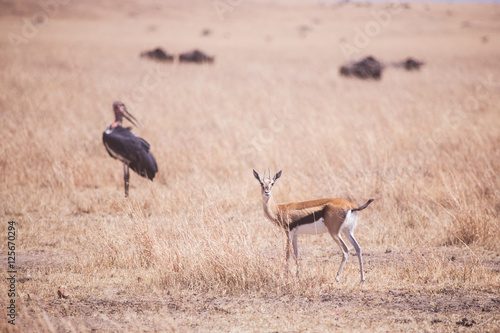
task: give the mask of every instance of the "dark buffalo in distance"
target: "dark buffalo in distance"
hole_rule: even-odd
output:
[[[413,70],[419,70],[420,68],[424,63],[419,61],[417,61],[411,58],[409,58],[401,64],[405,69],[410,71]]]
[[[167,53],[162,49],[160,48],[156,48],[156,49],[148,51],[142,52],[140,56],[149,58],[153,60],[169,62],[173,62],[174,60],[174,56]]]
[[[198,50],[192,50],[194,51],[184,53],[179,55],[179,62],[205,63],[213,63],[215,57],[211,57]]]
[[[357,62],[352,62],[341,67],[340,70],[340,74],[344,76],[354,76],[363,79],[381,79],[382,72],[384,68],[384,65],[373,57],[369,56]]]

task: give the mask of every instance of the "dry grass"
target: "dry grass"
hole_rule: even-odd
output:
[[[338,44],[354,39],[354,27],[373,21],[370,10],[386,10],[384,5],[296,3],[292,4],[243,2],[221,21],[210,3],[193,6],[150,2],[146,5],[128,5],[118,12],[98,3],[61,5],[29,41],[15,50],[5,38],[0,45],[0,65],[3,76],[0,92],[2,140],[0,144],[0,241],[5,245],[7,220],[18,222],[17,249],[18,276],[31,278],[17,285],[21,331],[147,330],[152,331],[276,331],[387,330],[391,331],[428,330],[453,331],[463,316],[475,318],[477,330],[492,331],[499,328],[500,246],[500,88],[499,5],[413,4],[401,10],[360,55],[371,54],[388,62],[412,56],[427,62],[421,72],[411,73],[389,67],[379,83],[340,78],[336,70],[345,60]],[[340,283],[333,282],[341,257],[329,236],[300,238],[302,276],[300,281],[284,274],[284,235],[264,218],[260,202],[260,190],[250,170],[284,170],[273,192],[279,203],[326,197],[342,197],[359,204],[372,197],[377,200],[360,215],[356,236],[364,251],[367,281],[360,285],[357,259],[351,256]],[[122,166],[108,156],[101,142],[102,132],[112,119],[111,103],[121,99],[146,127],[135,132],[150,142],[160,170],[153,183],[132,174],[130,198],[123,198]],[[159,45],[176,54],[197,47],[217,57],[213,66],[161,65],[138,58],[139,52]],[[22,18],[40,12],[37,3],[10,6],[0,21],[2,36],[22,30]],[[66,285],[73,295],[69,301],[55,299],[58,286]],[[6,299],[6,284],[2,278],[0,299]],[[367,321],[352,326],[362,312]],[[35,294],[39,301],[26,301],[27,294]],[[207,27],[213,32],[206,38],[200,32]],[[303,25],[310,27],[305,35],[298,30]]]

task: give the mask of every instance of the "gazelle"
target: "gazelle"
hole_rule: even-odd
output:
[[[271,173],[266,179],[264,171],[264,179],[253,169],[254,176],[261,184],[263,209],[266,216],[278,226],[284,229],[287,237],[286,248],[286,271],[288,272],[288,263],[291,250],[290,244],[293,244],[293,250],[297,268],[296,275],[299,276],[298,253],[298,241],[297,236],[300,234],[319,234],[328,232],[341,249],[343,257],[336,279],[338,282],[348,257],[348,249],[345,243],[341,237],[342,232],[351,243],[355,249],[359,260],[361,275],[361,281],[365,281],[364,276],[361,249],[353,235],[357,219],[357,212],[366,208],[374,199],[369,200],[363,205],[358,207],[344,199],[323,199],[310,201],[281,204],[276,204],[272,197],[271,192],[273,186],[276,181],[282,175],[282,169],[271,179]]]

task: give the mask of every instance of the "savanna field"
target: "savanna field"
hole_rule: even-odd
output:
[[[500,4],[234,1],[204,1],[84,2],[0,1],[0,125],[2,136],[0,143],[0,327],[3,332],[331,332],[339,331],[382,332],[499,332],[500,328]],[[359,267],[353,248],[339,283],[334,280],[342,258],[339,248],[328,234],[299,236],[301,279],[284,271],[285,234],[264,217],[260,187],[251,172],[284,171],[272,190],[277,203],[339,197],[361,205],[371,198],[376,200],[359,214],[355,235],[363,251],[366,282],[359,282]],[[131,173],[129,198],[123,196],[123,165],[109,156],[102,143],[102,133],[114,119],[112,104],[119,99],[145,125],[133,131],[149,142],[160,169],[153,182]],[[339,66],[370,54],[387,65],[380,81],[340,77]],[[215,58],[214,64],[160,63],[138,56],[158,46],[173,54],[198,49]],[[15,296],[10,296],[8,245],[9,221],[15,221]],[[425,62],[420,71],[409,71],[391,65],[410,57]],[[15,325],[9,324],[8,307],[15,300]]]

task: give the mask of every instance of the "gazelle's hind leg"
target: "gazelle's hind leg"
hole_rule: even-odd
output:
[[[340,279],[341,274],[348,257],[348,249],[345,243],[340,236],[340,234],[331,234],[332,237],[339,246],[342,252],[342,261],[339,270],[337,274],[336,281],[338,282]]]
[[[361,281],[364,281],[364,275],[361,249],[355,238],[353,234],[357,221],[357,216],[356,212],[348,211],[343,225],[343,232],[355,249],[359,261],[361,276]]]
[[[349,240],[355,249],[358,257],[359,261],[361,276],[361,281],[363,281],[365,280],[364,275],[362,259],[362,255],[360,246],[359,245],[353,235],[352,232],[350,233],[346,233],[346,236]]]

